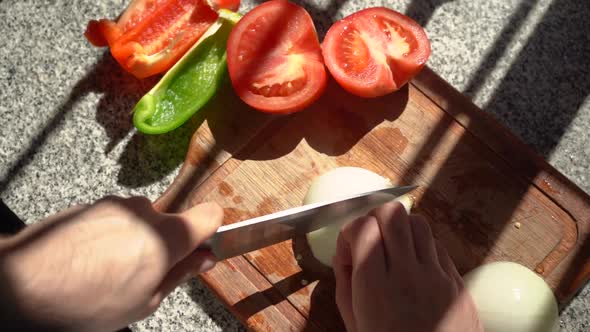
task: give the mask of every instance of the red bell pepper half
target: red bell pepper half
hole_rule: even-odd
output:
[[[240,0],[212,0],[212,4],[204,0],[133,0],[124,12],[116,22],[108,19],[94,20],[89,22],[85,34],[86,38],[94,45],[99,47],[109,46],[113,56],[124,69],[138,78],[143,78],[165,72],[174,65],[216,20],[218,15],[215,10],[223,8],[235,11],[239,6]]]

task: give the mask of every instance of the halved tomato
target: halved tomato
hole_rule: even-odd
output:
[[[233,87],[241,99],[252,107],[265,112],[276,113],[289,113],[301,110],[318,99],[325,89],[326,75],[318,37],[312,19],[303,7],[282,0],[273,0],[260,5],[249,12],[236,24],[229,37],[227,51],[228,69]]]
[[[397,90],[405,84],[423,68],[431,52],[430,43],[422,27],[407,16],[387,8],[378,7],[361,10],[337,22],[329,29],[322,45],[324,60],[331,74],[342,87],[351,93],[363,97],[375,97],[384,95]]]

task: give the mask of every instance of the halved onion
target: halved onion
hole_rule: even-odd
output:
[[[511,262],[497,262],[484,265],[473,270],[464,276],[465,285],[475,301],[479,316],[486,332],[555,332],[559,331],[558,307],[552,291],[542,278],[524,266]]]
[[[332,170],[320,176],[313,180],[304,199],[304,204],[310,204],[328,201],[370,191],[384,189],[392,187],[390,180],[370,171],[362,168],[352,167],[340,167]],[[336,242],[341,226],[347,223],[367,214],[377,206],[371,205],[356,211],[343,220],[340,220],[329,226],[307,234],[307,240],[314,257],[323,264],[332,267],[332,259],[336,252]],[[404,205],[408,213],[412,206],[413,202],[410,196],[405,195],[396,199]]]

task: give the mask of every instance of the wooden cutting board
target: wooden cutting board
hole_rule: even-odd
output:
[[[414,212],[424,215],[429,221],[437,238],[446,245],[460,272],[464,273],[486,262],[511,261],[525,265],[543,277],[554,291],[560,304],[565,304],[590,277],[590,198],[583,192],[497,123],[430,70],[426,68],[413,82],[396,93],[377,99],[361,99],[349,95],[331,81],[323,97],[308,110],[288,116],[269,116],[249,109],[229,89],[218,95],[206,111],[207,121],[193,135],[187,158],[177,179],[155,204],[161,211],[178,212],[202,201],[216,201],[225,208],[225,224],[301,205],[311,179],[329,170],[341,166],[356,166],[365,168],[389,178],[397,185],[415,184],[421,186],[413,193],[416,200]],[[202,276],[203,280],[249,329],[259,331],[343,331],[343,326],[334,301],[334,283],[328,271],[310,257],[304,240],[288,241],[222,262],[213,270]]]

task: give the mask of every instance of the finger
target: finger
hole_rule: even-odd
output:
[[[152,220],[157,219],[153,217],[158,214],[157,213],[153,206],[151,201],[147,198],[142,196],[136,196],[125,199],[125,203],[128,205],[135,214],[141,217],[145,220]]]
[[[144,211],[155,212],[151,201],[147,198],[143,196],[135,196],[125,199],[125,200],[128,204],[141,211],[142,210]]]
[[[463,280],[458,271],[454,263],[448,253],[445,247],[438,241],[436,241],[436,248],[439,262],[443,271],[455,282],[457,289],[461,289],[463,286]]]
[[[342,235],[339,235],[337,242],[337,249],[336,254],[333,260],[333,266],[336,282],[336,287],[335,296],[337,305],[347,331],[351,332],[355,331],[356,324],[355,322],[352,305],[352,261],[350,247]]]
[[[193,207],[179,214],[171,215],[167,215],[159,220],[155,225],[158,232],[168,249],[170,258],[170,266],[174,265],[181,260],[194,251],[200,244],[213,235],[222,223],[223,217],[223,210],[217,203],[205,203]]]
[[[401,263],[407,263],[408,259],[415,259],[414,247],[413,242],[411,227],[409,223],[408,216],[402,204],[398,202],[391,202],[385,204],[369,213],[377,219],[384,241],[387,257],[391,261],[390,265],[395,266]]]
[[[415,215],[409,216],[415,250],[418,261],[424,265],[440,268],[439,260],[435,242],[431,229],[426,219],[421,216]]]
[[[353,270],[353,274],[362,278],[364,282],[378,282],[385,277],[387,269],[387,264],[383,240],[379,226],[375,217],[371,216],[367,216],[358,219],[344,226],[341,233],[347,243],[350,246]]]
[[[176,288],[198,274],[205,272],[213,268],[216,264],[216,260],[213,254],[208,250],[196,250],[174,266],[168,273],[156,291],[153,297],[153,301],[158,304]]]
[[[337,237],[336,254],[332,259],[343,265],[350,266],[353,264],[352,260],[352,256],[351,249],[350,245],[341,231]]]

